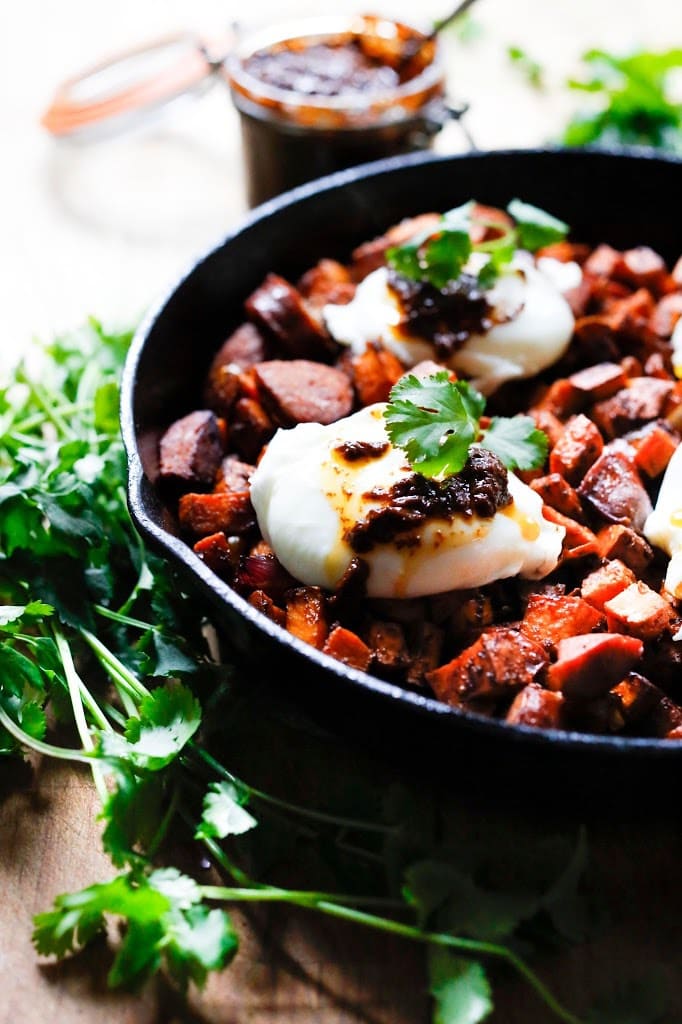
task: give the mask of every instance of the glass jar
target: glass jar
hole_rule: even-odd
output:
[[[248,200],[251,207],[300,183],[343,168],[376,159],[428,148],[451,113],[445,101],[444,71],[436,42],[415,28],[380,16],[311,19],[264,31],[242,40],[225,63],[225,74],[240,117]],[[289,74],[292,58],[298,69],[305,64],[306,52],[324,62],[326,46],[330,59],[323,72],[326,94],[321,94],[313,72]],[[359,53],[370,71],[355,76],[349,69],[350,52]],[[367,85],[373,68],[378,70],[375,83]],[[334,67],[338,69],[338,83],[334,83]],[[386,78],[395,80],[386,86]]]

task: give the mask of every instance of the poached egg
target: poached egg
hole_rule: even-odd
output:
[[[582,279],[582,271],[576,263],[563,263],[547,257],[535,261],[529,253],[518,251],[509,266],[484,294],[499,322],[483,333],[472,334],[444,365],[471,379],[474,386],[485,394],[490,394],[505,381],[534,376],[560,358],[570,342],[574,327],[573,313],[563,293],[577,286]],[[346,305],[327,304],[323,309],[323,317],[328,330],[339,343],[349,346],[354,354],[360,354],[371,341],[379,341],[409,367],[434,357],[434,347],[429,340],[407,334],[401,326],[404,316],[399,299],[390,288],[388,267],[381,267],[367,276],[358,286],[353,300]],[[476,274],[486,258],[476,252],[465,269]]]
[[[666,590],[677,599],[682,599],[682,444],[674,453],[666,469],[654,509],[647,518],[643,532],[648,541],[667,553],[670,557],[664,584]]]
[[[300,582],[333,590],[356,555],[345,537],[350,529],[382,505],[381,493],[414,474],[403,451],[390,445],[384,423],[384,404],[376,404],[329,425],[304,423],[275,434],[251,479],[251,498],[262,534],[283,566]],[[370,597],[411,598],[476,587],[517,575],[532,579],[542,578],[557,566],[565,530],[543,519],[541,498],[510,472],[507,485],[513,501],[490,518],[457,514],[447,518],[430,518],[388,542],[378,543],[361,556],[369,568],[367,591]],[[339,447],[354,442],[376,447],[372,457],[348,461]]]

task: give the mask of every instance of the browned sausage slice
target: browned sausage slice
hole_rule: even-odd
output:
[[[584,700],[593,698],[607,692],[616,685],[631,671],[642,656],[644,644],[636,638],[618,633],[597,633],[564,638],[556,645],[557,662],[549,667],[547,674],[547,684],[551,689],[562,692],[566,698]]]
[[[627,451],[614,446],[605,449],[588,471],[578,489],[578,494],[607,520],[641,531],[647,517],[652,511],[651,502],[631,457]]]
[[[160,440],[160,476],[167,481],[195,486],[210,485],[213,481],[222,457],[222,443],[221,434],[216,416],[210,410],[200,410],[191,413],[171,425]]]
[[[305,360],[272,360],[256,366],[255,372],[264,405],[276,421],[284,427],[303,422],[331,423],[351,413],[353,393],[350,382],[344,373],[328,366]]]
[[[259,288],[245,301],[247,316],[274,337],[281,348],[290,358],[309,358],[329,362],[338,354],[339,347],[326,330],[322,323],[314,318],[309,311],[302,296],[295,287],[277,274],[269,273]]]

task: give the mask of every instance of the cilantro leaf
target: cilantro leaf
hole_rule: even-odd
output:
[[[590,50],[582,56],[587,77],[579,80],[571,79],[567,82],[569,88],[592,94],[598,109],[589,112],[579,111],[566,126],[562,140],[566,145],[577,146],[597,143],[605,145],[620,144],[643,144],[681,152],[682,106],[675,96],[671,73],[682,66],[682,48],[659,52],[641,51],[622,57],[602,50]]]
[[[484,889],[475,883],[469,874],[453,863],[439,860],[426,860],[413,865],[406,874],[405,898],[416,908],[421,925],[426,927],[433,919],[437,927],[463,933],[482,940],[500,940],[512,934],[522,921],[530,918],[538,911],[538,900],[536,894],[518,888],[497,890]]]
[[[99,754],[105,760],[122,762],[140,769],[159,771],[172,761],[196,732],[201,720],[201,711],[199,703],[188,688],[177,684],[158,688],[142,701],[139,708],[139,716],[128,718],[124,738],[117,733],[105,732],[100,734]]]
[[[105,912],[129,918],[141,923],[155,922],[169,907],[169,901],[161,894],[146,886],[133,886],[130,876],[119,876],[110,882],[97,884],[75,893],[59,895],[54,902],[55,910],[35,915],[33,941],[39,954],[63,956],[90,941],[103,929]]]
[[[429,960],[430,990],[435,1002],[433,1024],[477,1024],[484,1019],[492,1012],[493,1006],[490,986],[483,967],[479,962],[459,957],[442,948],[435,948],[430,951]]]
[[[567,224],[543,210],[530,204],[514,198],[507,206],[507,212],[515,219],[520,247],[533,252],[551,243],[563,240],[570,229]]]
[[[115,865],[119,867],[127,863],[137,863],[140,859],[139,850],[148,847],[160,827],[163,816],[164,781],[158,774],[139,777],[130,770],[119,766],[114,771],[117,783],[115,790],[110,794],[104,805],[100,816],[106,823],[102,838],[104,848]]]
[[[476,437],[478,429],[478,410],[482,397],[465,381],[451,382],[447,370],[421,380],[412,375],[401,378],[391,391],[389,402],[384,412],[387,432],[392,443],[404,449],[413,468],[427,477],[459,472],[467,462],[469,447]]]
[[[209,789],[204,799],[202,817],[201,822],[195,834],[196,839],[211,837],[218,838],[224,838],[229,835],[240,835],[255,827],[257,823],[256,819],[239,803],[239,793],[234,785],[226,781],[210,784]]]
[[[529,470],[539,468],[544,464],[548,450],[548,436],[536,427],[534,420],[529,416],[519,415],[511,418],[503,417],[494,417],[488,429],[484,431],[480,444],[497,455],[508,469]]]
[[[190,981],[202,988],[209,971],[220,969],[231,961],[238,949],[238,938],[226,913],[220,909],[209,909],[202,904],[197,904],[180,913],[176,912],[167,916],[164,954],[175,979],[184,989]]]
[[[57,896],[52,911],[35,915],[33,940],[39,954],[63,956],[85,945],[104,929],[105,914],[123,918],[127,923],[125,934],[109,975],[109,985],[135,987],[156,970],[164,957],[177,982],[184,988],[190,980],[200,986],[204,984],[208,971],[218,969],[227,964],[237,950],[238,941],[228,916],[224,911],[205,907],[200,901],[200,889],[192,880],[174,869],[153,872],[148,877],[134,873],[120,876],[107,883],[96,884],[76,893]]]
[[[538,430],[530,417],[494,418],[487,430],[481,431],[479,422],[485,408],[485,398],[466,381],[451,381],[447,371],[443,371],[418,380],[413,374],[401,378],[391,391],[384,414],[387,432],[392,443],[405,450],[411,467],[425,476],[440,477],[458,472],[465,466],[471,444],[479,443],[495,453],[508,469],[530,469],[543,465],[548,449],[546,434]]]

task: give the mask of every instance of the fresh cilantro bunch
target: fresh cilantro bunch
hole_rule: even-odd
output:
[[[387,432],[393,444],[404,449],[412,467],[424,476],[441,478],[460,471],[466,463],[471,445],[477,444],[493,452],[507,468],[525,470],[538,468],[544,464],[548,449],[548,439],[529,416],[494,417],[484,429],[479,425],[485,409],[485,398],[467,381],[452,381],[446,370],[421,379],[410,374],[400,379],[392,389],[384,414]]]
[[[247,902],[274,902],[299,907],[427,946],[435,1023],[478,1024],[492,1011],[492,988],[487,964],[498,962],[518,973],[554,1017],[568,1024],[581,1024],[553,995],[519,954],[521,940],[527,950],[535,928],[546,943],[548,919],[563,941],[579,937],[576,921],[585,856],[584,842],[557,848],[501,849],[499,833],[476,848],[457,833],[450,848],[424,821],[423,793],[416,809],[402,799],[389,800],[384,812],[362,818],[301,806],[249,784],[216,760],[208,748],[207,722],[234,719],[231,746],[221,736],[221,750],[254,737],[239,721],[239,701],[230,702],[235,671],[208,658],[202,611],[172,577],[166,564],[145,551],[130,521],[125,500],[125,460],[117,425],[118,381],[130,334],[109,334],[93,320],[82,332],[59,339],[47,352],[37,374],[21,365],[0,397],[0,752],[8,757],[29,752],[89,766],[101,805],[102,842],[119,873],[109,881],[56,897],[53,908],[35,916],[34,943],[40,955],[65,957],[96,939],[111,918],[125,925],[109,975],[112,986],[136,987],[161,968],[181,988],[204,983],[209,972],[228,966],[239,943],[226,907]],[[343,893],[283,887],[264,880],[274,859],[281,865],[287,849],[300,853],[300,839],[319,845],[326,880],[333,862],[343,869]],[[454,411],[464,422],[458,437],[480,436],[481,395],[461,385],[445,397],[440,376],[429,384],[426,402],[414,379],[403,399],[424,414]],[[174,840],[200,842],[227,884],[201,884],[172,865]],[[485,431],[488,442],[504,447],[494,421]],[[481,864],[485,851],[500,851],[500,865]],[[442,424],[427,433],[433,447],[446,427]],[[509,870],[516,853],[522,875],[516,881]],[[53,742],[52,720],[58,722],[62,745]],[[513,456],[520,465],[526,457],[515,447]]]
[[[576,114],[565,129],[562,140],[566,145],[577,146],[592,144],[641,144],[682,152],[682,104],[672,96],[671,75],[682,67],[682,49],[676,48],[662,52],[639,51],[628,56],[618,56],[599,49],[589,51],[583,55],[587,76],[583,79],[568,81],[569,88],[592,94],[598,103],[597,112]]]
[[[568,225],[533,205],[514,199],[506,207],[514,222],[510,227],[507,221],[491,219],[489,213],[482,213],[476,202],[472,200],[443,214],[436,228],[424,229],[404,245],[390,248],[385,256],[389,267],[408,279],[428,283],[440,290],[461,276],[472,253],[486,254],[487,259],[477,274],[479,284],[484,288],[490,288],[503,269],[509,264],[517,248],[527,249],[532,252],[564,238],[569,230]],[[485,241],[476,243],[471,241],[471,230],[475,225],[497,230],[497,236]]]

